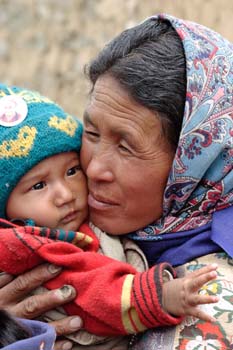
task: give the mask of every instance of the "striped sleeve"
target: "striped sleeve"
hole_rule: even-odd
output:
[[[180,323],[183,318],[181,317],[174,317],[165,311],[162,306],[162,291],[164,280],[164,270],[166,270],[174,276],[176,274],[170,264],[165,263],[161,263],[142,273],[135,275],[132,284],[131,303],[135,309],[136,313],[144,326],[144,327],[148,328],[152,328],[157,326],[174,325]]]

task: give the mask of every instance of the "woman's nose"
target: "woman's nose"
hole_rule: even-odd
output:
[[[75,195],[70,186],[66,183],[58,183],[60,184],[56,184],[56,188],[54,192],[54,201],[56,205],[57,206],[61,206],[74,200],[74,195]]]
[[[99,151],[94,153],[91,158],[89,162],[86,170],[86,174],[89,180],[96,181],[105,181],[109,182],[114,180],[114,174],[112,164],[112,155],[108,152],[104,152],[99,150]]]

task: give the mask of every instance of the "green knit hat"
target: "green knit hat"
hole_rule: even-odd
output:
[[[33,167],[46,158],[62,152],[76,151],[80,151],[82,131],[82,125],[77,119],[66,113],[56,104],[47,98],[36,92],[17,87],[10,87],[0,83],[0,217],[5,219],[5,213],[7,201],[11,193],[21,178]]]

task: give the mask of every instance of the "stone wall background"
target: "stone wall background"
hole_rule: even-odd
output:
[[[5,83],[18,85],[37,90],[60,103],[68,112],[76,115],[81,118],[88,92],[88,84],[83,73],[83,67],[98,51],[108,41],[119,32],[153,14],[164,12],[186,19],[192,20],[203,24],[219,32],[230,40],[233,40],[233,0],[110,0],[0,0],[0,81]]]

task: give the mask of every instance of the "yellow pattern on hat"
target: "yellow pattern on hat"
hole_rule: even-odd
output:
[[[67,116],[66,119],[62,119],[57,117],[58,116],[52,116],[49,121],[48,124],[50,127],[53,127],[59,130],[64,132],[71,137],[74,136],[75,132],[77,128],[78,124],[71,116]]]
[[[3,141],[0,145],[0,157],[2,158],[19,157],[24,157],[28,155],[33,145],[33,144],[37,131],[35,127],[23,126],[19,131],[17,135],[17,138],[14,140]]]

